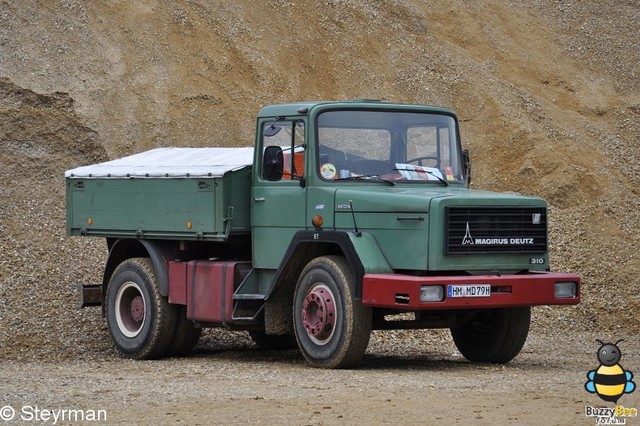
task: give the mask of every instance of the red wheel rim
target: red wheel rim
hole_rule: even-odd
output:
[[[302,319],[303,325],[310,339],[317,344],[323,345],[329,342],[335,331],[336,313],[335,301],[331,291],[325,284],[320,284],[313,287],[307,294],[303,302],[302,311]]]
[[[135,282],[126,282],[119,289],[116,296],[115,307],[115,312],[116,322],[119,329],[126,337],[132,338],[139,334],[143,327],[145,316],[145,301],[140,288]]]

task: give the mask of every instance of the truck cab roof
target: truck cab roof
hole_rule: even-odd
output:
[[[327,108],[373,108],[394,109],[415,110],[445,113],[451,115],[456,115],[451,109],[442,107],[429,105],[405,104],[396,103],[373,99],[353,99],[355,100],[331,101],[306,101],[293,103],[269,105],[261,108],[258,113],[258,118],[270,117],[306,115],[311,110],[318,107]]]

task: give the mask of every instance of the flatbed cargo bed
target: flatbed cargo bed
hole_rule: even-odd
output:
[[[113,237],[152,238],[191,240],[226,240],[230,234],[250,232],[250,204],[251,166],[253,159],[253,148],[159,148],[108,162],[68,170],[65,174],[67,199],[67,234]]]

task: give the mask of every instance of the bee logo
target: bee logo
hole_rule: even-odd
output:
[[[600,365],[596,370],[592,370],[587,373],[588,380],[585,384],[585,388],[587,392],[597,394],[602,400],[616,403],[621,396],[626,393],[632,393],[637,385],[632,381],[633,373],[629,371],[625,371],[619,363],[622,355],[620,348],[616,345],[624,340],[618,340],[615,344],[609,343],[605,343],[600,340],[596,340],[601,345],[597,352],[597,357]]]

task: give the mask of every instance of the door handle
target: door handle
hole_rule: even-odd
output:
[[[254,201],[259,202],[264,202],[266,199],[266,197],[262,196],[256,196],[255,198],[254,196]]]
[[[424,217],[420,216],[414,217],[401,217],[399,216],[395,218],[399,221],[424,221]]]

